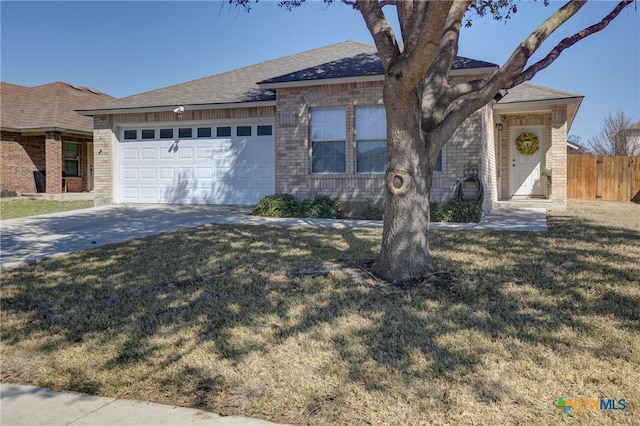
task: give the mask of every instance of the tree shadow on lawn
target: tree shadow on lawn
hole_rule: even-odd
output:
[[[233,370],[253,355],[269,355],[293,340],[303,338],[311,347],[318,344],[334,355],[336,362],[327,362],[328,375],[347,375],[340,380],[369,392],[388,392],[400,386],[420,386],[429,391],[442,392],[435,379],[469,388],[479,401],[491,403],[519,393],[509,385],[477,376],[497,340],[512,338],[564,354],[577,344],[552,332],[566,327],[590,335],[598,334],[586,317],[613,316],[627,329],[638,332],[638,249],[629,248],[640,236],[636,231],[610,228],[560,217],[552,220],[550,233],[431,232],[432,253],[438,266],[453,271],[457,281],[450,286],[435,286],[428,281],[403,291],[372,280],[358,283],[333,277],[291,278],[285,274],[296,268],[317,266],[318,262],[339,258],[371,258],[377,253],[380,231],[209,225],[101,248],[4,271],[2,295],[2,342],[9,347],[22,344],[54,357],[64,351],[79,351],[83,346],[100,354],[94,372],[52,379],[51,386],[111,395],[118,392],[112,384],[95,379],[95,372],[107,375],[120,369],[127,370],[121,387],[131,386],[142,377],[158,388],[164,402],[185,402],[191,406],[236,412],[246,406],[227,403],[220,395],[242,386],[242,380],[232,374],[213,375],[199,365],[214,360]],[[339,416],[322,409],[310,409],[318,402],[310,399],[304,412],[311,416]],[[605,358],[615,355],[605,337],[595,356]],[[423,402],[417,401],[416,410],[434,409]],[[304,352],[291,365],[305,362]]]

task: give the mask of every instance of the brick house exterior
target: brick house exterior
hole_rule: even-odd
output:
[[[0,83],[1,99],[0,191],[19,194],[42,192],[50,194],[90,191],[92,187],[93,157],[92,152],[93,124],[92,119],[78,115],[73,109],[87,106],[113,98],[96,91],[62,82],[58,82],[36,87],[26,87],[3,82]],[[36,178],[39,174],[43,177],[42,185],[39,189],[36,184]]]
[[[127,163],[127,147],[166,147],[154,154],[163,156],[167,146],[177,148],[186,142],[176,138],[165,143],[157,139],[145,145],[140,132],[147,128],[157,137],[159,128],[166,127],[178,131],[193,129],[193,140],[200,125],[215,129],[217,125],[255,121],[273,123],[274,176],[275,182],[272,192],[293,194],[301,200],[316,193],[338,198],[345,202],[377,202],[383,199],[384,171],[357,173],[356,111],[362,107],[382,106],[383,70],[373,47],[349,41],[166,88],[100,104],[80,113],[94,117],[94,138],[96,157],[95,191],[97,205],[125,202],[123,181],[128,174],[163,173],[162,166],[152,173],[154,162]],[[432,189],[432,200],[445,201],[455,192],[456,186],[469,170],[477,174],[484,187],[483,207],[489,211],[497,201],[512,199],[521,188],[514,191],[514,169],[522,168],[512,157],[515,133],[534,129],[540,135],[535,174],[545,167],[553,170],[553,186],[548,188],[539,175],[526,196],[550,198],[552,207],[563,208],[566,204],[566,135],[581,101],[581,96],[525,83],[511,90],[502,98],[478,110],[467,119],[442,150]],[[344,151],[340,153],[344,167],[335,172],[315,172],[312,133],[313,110],[339,110],[344,134],[339,142]],[[472,79],[489,76],[497,69],[496,65],[466,58],[457,58],[451,73],[451,79]],[[123,134],[131,128],[138,139],[128,145]],[[189,202],[208,203],[210,199],[191,198]],[[241,140],[231,138],[231,146]],[[194,149],[204,149],[205,145],[196,145]],[[180,105],[185,112],[176,113]],[[212,181],[212,188],[221,183]],[[158,188],[158,180],[151,184]],[[144,190],[142,182],[137,189]],[[149,202],[162,202],[151,198]]]

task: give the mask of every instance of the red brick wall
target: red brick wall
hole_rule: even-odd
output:
[[[8,132],[3,131],[1,135],[0,164],[0,190],[14,191],[19,193],[30,192],[36,192],[34,177],[33,172],[37,170],[41,171],[45,169],[45,159],[44,136],[23,136],[18,133]]]
[[[13,191],[20,193],[35,193],[36,189],[33,171],[46,171],[49,178],[49,169],[53,169],[54,175],[59,183],[55,183],[53,189],[55,194],[61,192],[61,178],[63,167],[63,142],[80,142],[80,177],[67,178],[67,192],[80,192],[88,190],[89,171],[87,165],[87,143],[90,139],[79,137],[50,133],[51,152],[53,156],[48,163],[45,158],[45,135],[33,136],[24,136],[19,133],[2,131],[2,137],[0,155],[0,190]]]

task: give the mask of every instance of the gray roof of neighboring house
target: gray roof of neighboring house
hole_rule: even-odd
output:
[[[0,126],[3,130],[16,131],[31,131],[49,129],[55,129],[88,133],[93,133],[93,118],[79,115],[75,110],[80,108],[87,107],[106,100],[113,99],[113,97],[94,90],[64,82],[56,82],[34,87],[27,87],[10,83],[0,82]]]
[[[275,92],[260,87],[258,83],[306,80],[377,75],[383,75],[382,67],[374,46],[352,41],[346,41],[324,47],[307,51],[187,82],[94,105],[89,109],[82,110],[83,114],[98,111],[186,105],[204,105],[267,101],[275,100]],[[453,69],[488,67],[497,65],[460,57],[454,63]]]
[[[513,88],[508,89],[507,93],[497,104],[504,104],[525,102],[540,101],[575,98],[581,100],[584,96],[550,88],[529,83],[523,83]]]

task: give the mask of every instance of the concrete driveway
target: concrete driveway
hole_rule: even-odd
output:
[[[40,216],[1,221],[0,250],[0,268],[11,267],[43,259],[101,246],[209,223],[222,224],[237,224],[326,227],[341,229],[355,227],[382,228],[382,221],[362,220],[342,220],[299,218],[263,218],[249,215],[251,208],[247,206],[193,205],[113,205]],[[547,231],[545,209],[495,209],[478,224],[470,223],[430,223],[430,229],[518,231]]]
[[[292,219],[262,218],[249,215],[250,207],[246,206],[176,205],[112,205],[61,213],[2,221],[1,226],[0,247],[1,251],[0,268],[11,267],[49,257],[57,256],[100,246],[196,226],[206,223],[305,226],[321,226],[338,228],[355,227],[381,227],[381,222],[345,220],[335,221],[319,219]]]

